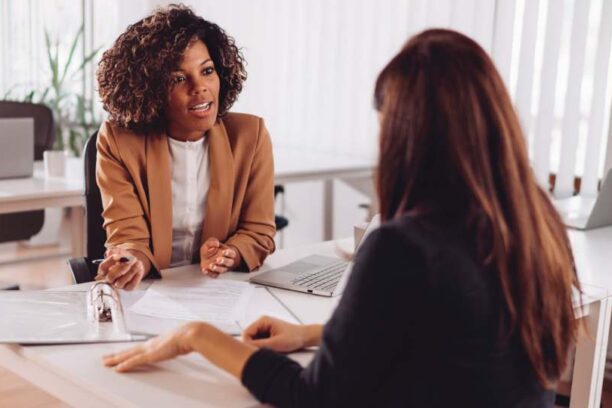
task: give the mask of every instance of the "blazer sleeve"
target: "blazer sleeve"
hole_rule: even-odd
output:
[[[268,255],[274,252],[275,248],[274,236],[276,231],[274,216],[274,169],[271,139],[262,119],[259,119],[258,136],[243,203],[237,229],[234,234],[226,240],[226,244],[236,246],[248,270],[252,271],[261,266]]]
[[[158,269],[150,245],[150,232],[141,201],[138,196],[133,180],[121,158],[116,140],[116,136],[112,128],[108,123],[104,123],[99,132],[97,142],[96,179],[101,193],[103,208],[102,215],[107,238],[105,244],[107,248],[114,247],[140,251],[151,261],[153,268]]]

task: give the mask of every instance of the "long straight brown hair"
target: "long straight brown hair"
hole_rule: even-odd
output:
[[[578,334],[572,301],[573,288],[580,290],[565,229],[545,192],[537,185],[529,164],[522,130],[517,116],[501,78],[487,54],[477,43],[462,34],[448,30],[436,29],[426,31],[412,38],[381,72],[376,83],[375,101],[381,117],[380,153],[377,186],[383,220],[389,220],[407,213],[440,215],[464,223],[468,231],[472,232],[476,253],[486,270],[496,274],[503,296],[500,324],[503,334],[518,336],[539,382],[548,388],[560,376],[566,364],[566,357]]]

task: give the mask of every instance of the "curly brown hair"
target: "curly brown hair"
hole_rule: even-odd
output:
[[[220,79],[219,116],[224,115],[232,106],[242,89],[242,85],[246,78],[245,61],[233,38],[229,36],[219,26],[198,16],[187,6],[173,4],[166,7],[158,9],[151,15],[129,26],[126,31],[119,36],[112,47],[103,54],[97,70],[97,79],[103,108],[110,114],[110,119],[119,126],[143,133],[152,130],[165,128],[166,123],[164,110],[171,85],[170,73],[177,69],[184,51],[191,42],[198,38],[206,44]]]

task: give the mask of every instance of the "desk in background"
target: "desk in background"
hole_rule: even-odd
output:
[[[84,228],[84,188],[83,163],[81,158],[70,158],[67,164],[67,175],[63,178],[45,178],[41,162],[36,162],[34,176],[29,178],[0,180],[0,213],[7,213],[55,207],[70,208],[72,257],[84,256],[85,233]],[[308,181],[324,181],[324,221],[324,240],[332,239],[333,217],[333,180],[352,180],[372,177],[374,165],[366,160],[327,154],[306,153],[293,149],[275,149],[275,182],[279,184]]]
[[[59,178],[45,178],[43,169],[42,162],[35,162],[33,178],[5,179],[0,181],[0,214],[49,208],[55,207],[70,208],[70,214],[72,257],[83,256],[84,244],[84,195],[83,170],[78,160],[71,160],[68,169],[68,174],[77,174],[73,177]]]

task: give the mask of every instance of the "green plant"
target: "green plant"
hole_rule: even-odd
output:
[[[93,102],[82,95],[70,90],[68,80],[80,79],[76,75],[82,76],[85,66],[95,58],[100,48],[84,56],[75,70],[73,65],[76,49],[83,35],[84,28],[82,24],[73,39],[65,62],[60,61],[60,45],[58,40],[52,43],[49,33],[45,29],[45,38],[48,66],[51,72],[51,83],[41,94],[40,102],[49,105],[54,112],[57,126],[56,142],[55,149],[65,149],[66,141],[64,137],[67,133],[69,147],[77,157],[80,153],[82,146],[92,129],[98,127],[100,122],[96,120],[93,108]]]
[[[93,101],[80,93],[73,90],[75,81],[82,81],[85,67],[96,57],[101,47],[84,56],[81,61],[76,61],[76,55],[77,47],[83,36],[84,28],[82,24],[71,42],[65,61],[60,58],[60,45],[59,40],[52,41],[49,32],[45,28],[45,40],[48,68],[50,72],[50,84],[42,90],[29,90],[19,99],[24,102],[43,103],[50,107],[53,111],[56,124],[56,135],[54,149],[63,150],[67,147],[78,157],[81,153],[83,144],[92,131],[99,127],[101,120],[95,115]],[[16,85],[7,91],[2,99],[12,99]]]

